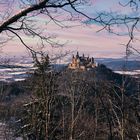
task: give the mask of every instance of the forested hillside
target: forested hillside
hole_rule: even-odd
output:
[[[137,79],[113,73],[112,71],[103,65],[100,65],[92,70],[83,72],[70,70],[66,68],[60,72],[50,71],[49,67],[42,67],[44,65],[39,65],[41,66],[30,78],[24,81],[6,84],[7,83],[1,83],[1,92],[2,90],[1,99],[1,119],[2,121],[6,122],[13,131],[13,137],[18,137],[18,136],[35,140],[46,140],[44,139],[53,140],[69,140],[75,139],[86,140],[84,139],[92,140],[121,139],[122,137],[125,139],[136,139],[140,131],[140,125],[139,102],[138,97],[139,95]],[[49,70],[46,73],[46,68]]]

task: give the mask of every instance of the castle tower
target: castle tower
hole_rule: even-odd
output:
[[[79,52],[77,52],[76,58],[79,58]]]
[[[73,54],[72,60],[72,64],[76,63],[75,62],[75,56]]]
[[[93,64],[94,62],[94,58],[92,56],[91,61]]]

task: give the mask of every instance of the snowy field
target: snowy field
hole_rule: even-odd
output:
[[[136,77],[140,77],[140,70],[134,70],[132,71],[113,71],[116,73],[124,75],[128,75],[138,78]]]
[[[22,81],[26,79],[28,76],[29,78],[29,73],[32,73],[34,69],[32,65],[27,65],[29,66],[25,65],[23,66],[22,64],[22,67],[13,68],[5,67],[0,67],[0,81],[12,82],[15,81]]]

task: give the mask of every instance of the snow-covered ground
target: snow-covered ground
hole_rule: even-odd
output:
[[[16,63],[16,65],[13,65],[18,67],[10,68],[10,65],[6,66],[0,66],[0,81],[12,82],[15,81],[22,81],[26,79],[29,75],[30,72],[33,72],[34,68],[33,69],[33,64],[22,64]]]
[[[29,61],[25,59],[26,60],[15,61],[17,62],[11,62],[10,64],[8,63],[7,65],[2,63],[0,65],[0,81],[12,82],[15,81],[22,81],[26,79],[26,78],[30,76],[29,72],[30,73],[32,73],[36,68],[31,60],[29,60]],[[58,64],[59,65],[55,64],[51,66],[53,67],[52,68],[56,71],[60,71],[67,65],[62,64],[64,65]]]
[[[115,71],[113,72],[121,74],[126,75],[136,76],[140,75],[140,70],[135,70],[131,71]]]
[[[20,69],[13,70],[11,67],[11,70],[7,70],[7,69],[0,70],[0,81],[8,81],[6,82],[15,81],[19,81],[26,80],[24,79],[28,77],[27,71],[28,73],[28,70]]]

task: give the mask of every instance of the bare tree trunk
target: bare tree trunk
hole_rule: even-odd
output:
[[[71,120],[70,133],[70,140],[73,140],[74,138],[73,134],[74,128],[74,119],[75,115],[74,117],[75,105],[75,101],[74,97],[75,99],[74,95],[74,91],[72,91],[71,102]]]

